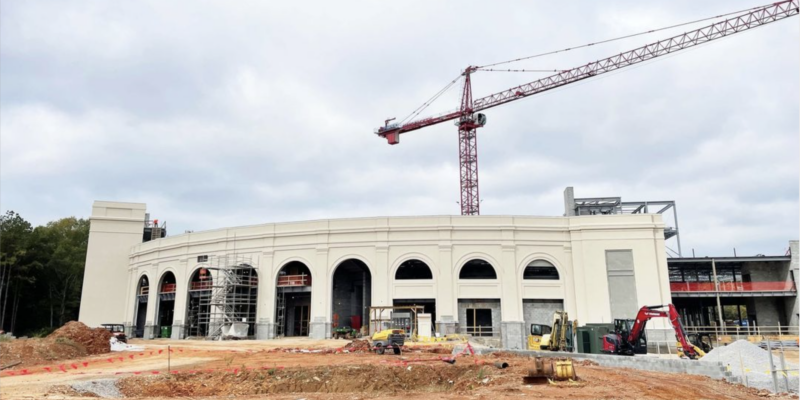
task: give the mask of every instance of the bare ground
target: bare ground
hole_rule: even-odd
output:
[[[528,396],[536,398],[615,399],[674,399],[678,398],[729,399],[754,399],[765,397],[766,393],[704,377],[607,368],[576,363],[578,381],[529,385],[522,382],[530,360],[510,355],[494,356],[460,357],[453,366],[437,360],[447,349],[436,345],[418,345],[401,356],[360,353],[333,353],[348,343],[343,340],[313,341],[305,338],[274,341],[213,342],[197,341],[131,341],[146,347],[144,352],[85,357],[61,362],[67,367],[65,373],[51,365],[52,372],[46,372],[41,365],[23,375],[20,368],[12,368],[13,376],[0,372],[0,389],[4,399],[29,399],[38,398],[63,399],[80,398],[81,394],[69,388],[70,383],[112,378],[117,379],[120,390],[129,398],[154,399],[194,398],[211,399],[234,397],[241,399],[269,398],[286,399],[427,398],[460,399],[473,398],[504,399]],[[503,371],[490,365],[499,360],[507,361],[511,366]],[[168,344],[173,352],[166,351]],[[414,362],[419,359],[432,361]]]

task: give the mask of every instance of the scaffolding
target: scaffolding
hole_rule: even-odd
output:
[[[213,272],[214,276],[209,288],[203,288],[198,300],[197,318],[198,334],[200,331],[199,326],[206,326],[206,339],[215,340],[246,338],[255,336],[255,328],[258,282],[257,271],[252,262],[252,257],[232,255],[230,256],[211,256],[208,261],[203,267]]]

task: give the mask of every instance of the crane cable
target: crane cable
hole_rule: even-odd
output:
[[[400,126],[407,121],[416,117],[436,100],[452,87],[463,75],[459,75],[433,96],[413,111],[409,115],[399,122]]]
[[[586,44],[574,47],[551,51],[530,56],[489,64],[477,67],[478,71],[488,71],[486,68],[509,63],[555,54],[581,48],[589,47],[594,45],[607,43],[652,33],[684,26],[719,18],[735,14],[743,13],[754,10],[766,7],[775,3],[770,3],[772,4],[748,8],[743,10],[726,13],[715,16],[660,28],[614,38]],[[522,70],[493,70],[493,71],[516,72],[529,72]]]

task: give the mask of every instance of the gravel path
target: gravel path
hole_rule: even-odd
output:
[[[751,387],[773,391],[773,381],[770,372],[769,355],[767,351],[745,340],[739,340],[727,346],[715,348],[699,361],[704,362],[722,362],[723,365],[728,366],[733,375],[742,378],[742,382]],[[795,369],[795,371],[786,373],[789,384],[786,388],[784,376],[778,373],[778,384],[779,392],[798,392],[798,364],[786,359],[786,369]],[[780,356],[773,356],[774,369],[780,369]]]
[[[117,379],[99,379],[101,380],[84,381],[78,382],[71,385],[73,389],[81,393],[92,393],[101,398],[122,398],[123,396],[117,387],[116,383]]]

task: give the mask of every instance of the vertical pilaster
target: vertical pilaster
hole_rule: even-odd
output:
[[[316,247],[316,255],[315,264],[312,269],[312,292],[311,299],[309,336],[313,339],[324,339],[330,336],[331,306],[329,290],[332,284],[332,278],[331,269],[335,267],[329,265],[329,253],[327,245]]]
[[[274,252],[271,247],[261,252],[258,268],[259,279],[258,292],[258,297],[256,313],[256,338],[260,340],[267,339],[273,339],[275,336],[275,296],[276,284],[275,277],[277,273],[274,263]]]
[[[179,261],[176,273],[176,294],[174,306],[174,314],[171,334],[170,339],[184,339],[184,334],[185,326],[184,322],[187,316],[187,307],[188,291],[190,283],[190,274],[193,273],[186,257],[182,257]]]

